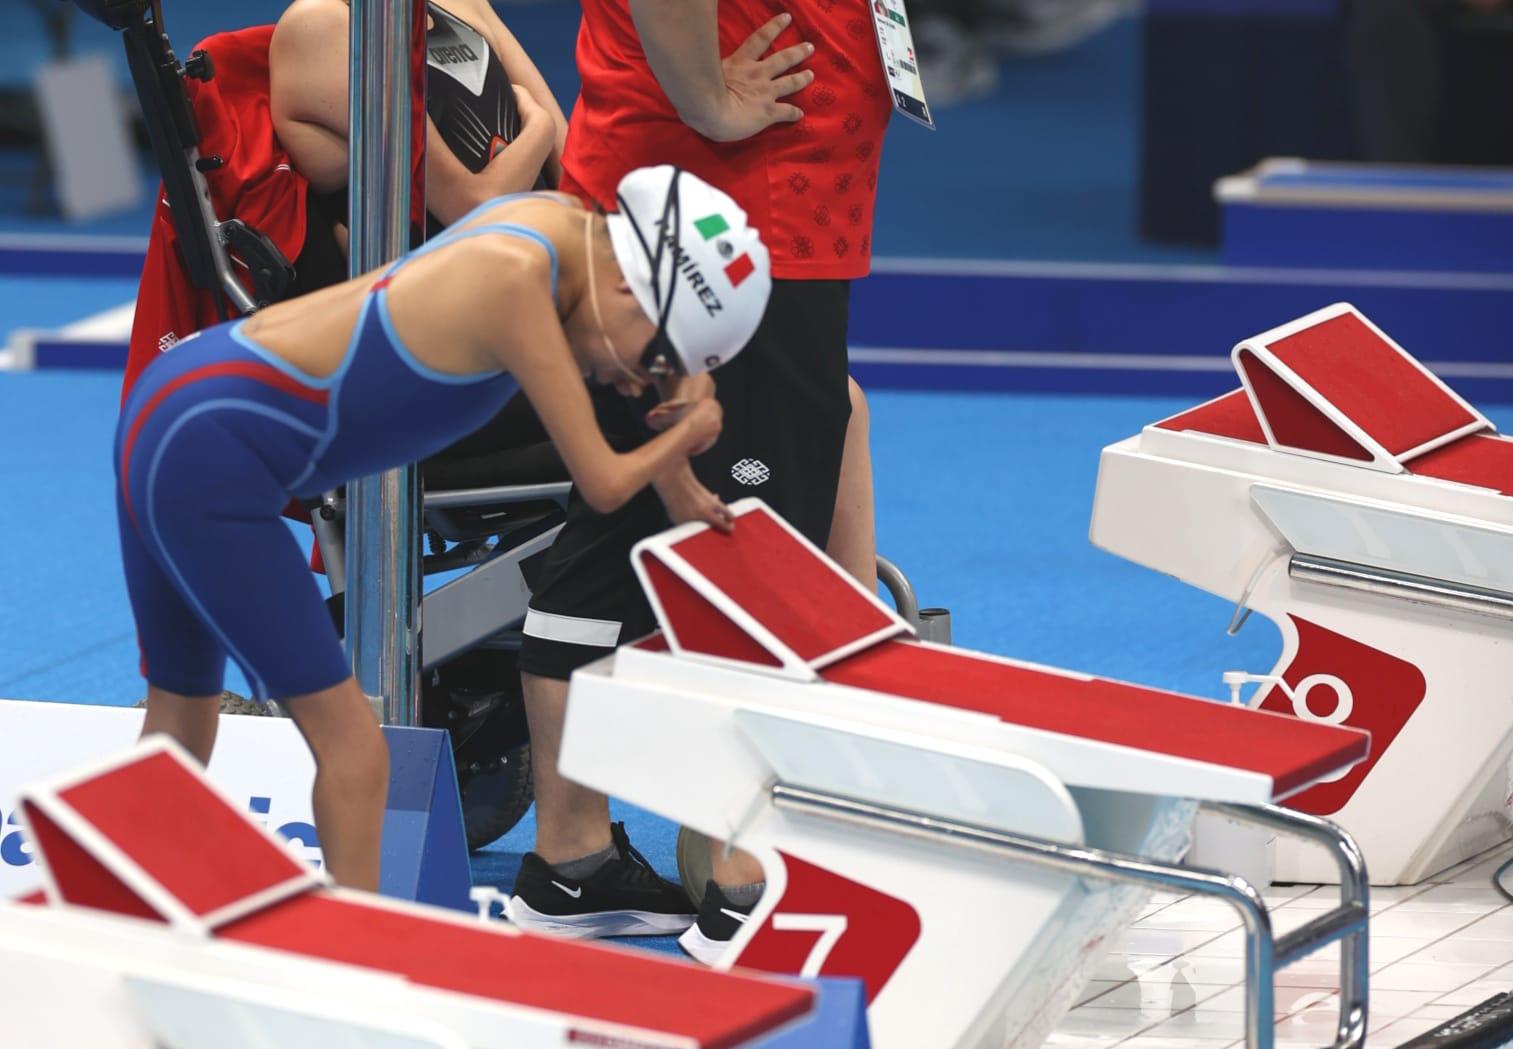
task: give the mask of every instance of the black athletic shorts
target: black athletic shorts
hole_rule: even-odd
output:
[[[692,463],[699,480],[728,503],[751,495],[761,498],[823,549],[833,516],[849,410],[847,355],[849,281],[776,281],[762,323],[743,352],[715,373],[717,395],[724,412],[724,428],[715,446]],[[577,668],[654,629],[655,620],[629,562],[633,544],[670,525],[656,493],[648,489],[614,514],[597,515],[574,493],[563,529],[549,552],[536,585],[526,622],[519,669],[532,675],[565,680]],[[600,423],[612,445],[624,449],[643,439],[630,403],[607,388],[593,398]]]

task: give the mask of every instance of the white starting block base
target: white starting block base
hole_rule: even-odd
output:
[[[1376,884],[1411,884],[1509,839],[1513,818],[1513,445],[1347,306],[1337,306],[1243,343],[1235,352],[1248,386],[1104,449],[1091,531],[1095,544],[1234,601],[1239,617],[1255,611],[1278,624],[1284,648],[1276,667],[1259,675],[1249,705],[1309,721],[1358,727],[1372,733],[1372,755],[1365,762],[1290,799],[1293,808],[1338,821],[1361,844]],[[1272,853],[1273,876],[1280,882],[1328,882],[1336,876],[1328,859],[1306,847],[1279,841]],[[1290,351],[1295,373],[1268,351],[1302,337],[1314,340]],[[1371,389],[1394,402],[1390,411],[1369,400]],[[1313,375],[1314,352],[1327,362]],[[1381,374],[1398,376],[1384,389]]]
[[[1039,1044],[1074,1001],[1089,972],[1136,915],[1150,887],[1178,888],[1222,898],[1244,916],[1253,1045],[1268,1047],[1274,965],[1287,965],[1332,940],[1342,938],[1340,1046],[1354,1046],[1365,1034],[1364,874],[1352,844],[1327,825],[1270,808],[1273,800],[1349,768],[1367,754],[1365,735],[901,638],[907,627],[755,499],[736,504],[733,536],[687,525],[640,544],[634,558],[666,634],[625,648],[573,675],[560,766],[564,773],[752,853],[764,866],[767,890],[717,966],[862,979],[875,1043],[881,1049],[992,1049]],[[1273,940],[1258,893],[1234,876],[1177,868],[1198,802],[1239,818],[1325,842],[1349,875],[1341,906],[1288,936]]]
[[[768,874],[768,891],[721,964],[778,968],[786,958],[800,975],[841,972],[862,977],[875,999],[869,1014],[876,1045],[997,1046],[1039,1043],[1076,999],[1089,971],[1109,949],[1112,934],[1137,916],[1149,892],[1129,886],[1093,883],[1049,869],[1008,874],[1002,861],[865,828],[838,833],[827,823],[769,805],[766,789],[775,772],[785,781],[844,785],[908,783],[910,806],[1058,841],[1175,862],[1187,849],[1194,804],[1170,798],[1067,788],[1042,766],[963,743],[949,748],[949,759],[914,745],[906,732],[861,733],[833,728],[834,706],[813,703],[804,686],[701,666],[699,692],[677,688],[679,664],[668,655],[624,649],[575,675],[561,767],[566,776],[645,806],[668,808],[686,826],[755,854]],[[773,943],[758,957],[744,953],[759,931],[773,923],[798,943]],[[922,1012],[914,994],[879,994],[893,983],[931,986],[932,1009]],[[956,956],[949,981],[940,981],[939,965]],[[978,718],[963,718],[961,737],[971,737]],[[968,947],[957,938],[972,928],[983,930]],[[678,726],[675,732],[647,731],[653,725]],[[770,702],[757,704],[753,691],[765,692]],[[628,739],[637,760],[624,761]],[[810,717],[793,717],[801,703]]]
[[[270,1046],[340,1046],[359,1049],[554,1049],[570,1044],[658,1049],[754,1049],[813,1014],[816,992],[795,983],[721,973],[650,955],[535,936],[434,908],[328,887],[321,876],[214,790],[181,749],[152,739],[110,763],[22,792],[20,810],[38,859],[44,890],[17,902],[0,902],[0,986],[6,987],[6,1043],[33,1049],[266,1049]]]

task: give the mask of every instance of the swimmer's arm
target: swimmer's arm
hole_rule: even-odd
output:
[[[498,297],[509,299],[513,324],[497,330],[508,331],[508,341],[494,351],[499,363],[510,370],[531,402],[564,461],[581,495],[593,509],[604,514],[615,510],[653,482],[682,468],[690,456],[705,450],[719,433],[719,408],[711,399],[650,441],[627,453],[615,453],[601,433],[582,377],[570,353],[547,288],[542,283],[526,294],[512,289]]]

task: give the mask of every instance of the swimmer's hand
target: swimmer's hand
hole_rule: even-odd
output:
[[[723,413],[719,402],[711,398],[704,398],[682,409],[680,416],[665,425],[687,428],[685,454],[689,458],[705,453],[715,443],[721,431],[723,423]]]
[[[645,415],[646,425],[652,430],[658,432],[665,430],[680,420],[699,401],[684,399],[662,401]]]
[[[701,374],[692,376],[680,375],[661,377],[654,381],[660,397],[664,400],[685,400],[692,401],[702,398],[714,396],[716,388],[713,374],[706,372]]]
[[[663,400],[646,414],[645,421],[648,427],[654,431],[660,432],[675,424],[699,401],[713,397],[715,390],[713,378],[706,373],[696,376],[679,378],[660,385]]]
[[[673,524],[692,522],[704,522],[722,533],[733,532],[733,515],[721,500],[701,484],[686,463],[655,483],[655,488]]]
[[[702,135],[715,141],[726,142],[748,138],[776,124],[797,122],[805,115],[797,106],[779,100],[807,88],[816,76],[809,70],[789,72],[814,54],[814,45],[799,43],[763,57],[776,39],[790,24],[792,16],[782,13],[757,29],[721,63],[725,88],[723,95],[712,98],[707,112],[679,113],[687,124]]]

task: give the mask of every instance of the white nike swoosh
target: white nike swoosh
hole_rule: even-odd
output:
[[[570,897],[576,899],[581,897],[583,891],[581,886],[575,890],[553,880],[552,884],[558,888]]]
[[[720,908],[720,912],[742,924],[746,923],[750,919],[748,915],[725,908]]]

